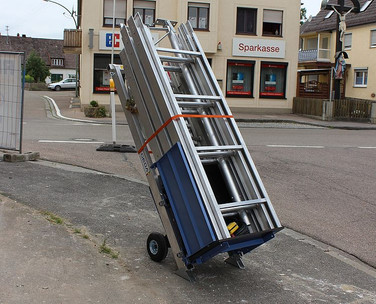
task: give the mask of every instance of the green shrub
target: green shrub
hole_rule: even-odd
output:
[[[93,107],[98,107],[99,106],[97,101],[93,100],[90,102],[90,105]]]
[[[104,106],[102,106],[98,108],[97,113],[97,117],[99,118],[106,117],[106,110]]]
[[[107,117],[106,116],[106,110],[104,106],[92,107],[92,106],[90,107],[85,107],[84,109],[84,113],[86,117],[99,118]]]
[[[35,81],[34,78],[35,77],[31,77],[33,76],[27,74],[26,76],[25,74],[25,82],[28,83],[33,83]]]

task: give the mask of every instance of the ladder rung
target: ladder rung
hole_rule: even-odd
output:
[[[254,200],[250,200],[238,202],[222,204],[219,205],[219,207],[222,213],[228,213],[241,210],[243,209],[247,209],[252,208],[260,204],[265,203],[268,201],[265,199],[256,199]]]
[[[207,152],[199,152],[198,154],[200,158],[211,158],[222,157],[226,157],[233,156],[235,153],[235,151],[211,151]]]
[[[181,107],[212,107],[213,105],[213,103],[209,102],[178,102],[178,105]]]
[[[183,54],[195,56],[200,56],[201,54],[202,53],[198,52],[183,50],[179,50],[175,49],[165,48],[158,47],[157,50],[157,51],[173,53],[179,54]]]
[[[174,95],[176,99],[197,99],[214,100],[221,100],[221,97],[219,96],[201,95],[196,95],[180,94],[176,94]]]
[[[194,63],[194,60],[190,58],[177,57],[169,56],[159,56],[162,62],[168,62],[185,63]]]
[[[165,71],[170,72],[182,72],[181,68],[177,66],[163,66]]]
[[[196,151],[198,152],[203,151],[207,152],[212,151],[216,151],[233,150],[242,150],[243,148],[243,146],[239,145],[226,145],[222,146],[200,146],[196,147]]]
[[[196,115],[200,114],[196,111],[194,110],[181,110],[182,114]]]

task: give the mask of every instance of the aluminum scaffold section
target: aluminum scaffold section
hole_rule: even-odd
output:
[[[175,28],[176,22],[157,19],[155,26],[149,28],[142,23],[142,19],[138,15],[129,18],[126,26],[120,27],[124,48],[119,54],[124,66],[110,65],[110,69],[115,81],[117,91],[149,183],[152,195],[167,236],[152,232],[147,241],[147,250],[153,260],[160,261],[165,258],[170,246],[178,268],[178,274],[192,280],[191,271],[195,264],[200,264],[220,253],[227,252],[229,256],[226,262],[244,269],[241,256],[271,239],[282,227],[230,110],[226,102],[197,37],[189,23],[180,25],[176,32]],[[163,36],[154,42],[152,30]]]

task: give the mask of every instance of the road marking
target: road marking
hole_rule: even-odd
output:
[[[38,140],[39,143],[67,143],[72,144],[70,143],[77,144],[102,144],[105,142],[97,141],[83,141],[65,140]]]
[[[326,147],[323,146],[311,146],[305,145],[301,146],[295,145],[267,145],[267,147],[284,148],[305,148],[322,149]]]
[[[376,149],[376,147],[357,147],[360,149]]]

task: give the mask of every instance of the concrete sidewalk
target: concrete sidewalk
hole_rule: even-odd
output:
[[[109,175],[67,165],[61,165],[43,161],[24,163],[10,163],[0,162],[0,193],[8,193],[0,196],[0,284],[0,304],[25,303],[223,303],[361,303],[376,303],[376,273],[374,269],[327,245],[287,229],[277,234],[276,238],[243,257],[247,270],[240,270],[224,263],[224,255],[217,256],[196,269],[197,282],[189,283],[174,274],[175,265],[170,253],[166,260],[159,264],[151,261],[146,252],[145,241],[150,231],[162,231],[159,219],[147,191],[147,186]],[[104,243],[109,250],[106,255],[101,248]]]
[[[320,127],[354,130],[376,130],[376,124],[373,124],[365,122],[343,121],[323,121],[315,118],[293,114],[256,114],[240,112],[236,109],[233,114],[237,122],[256,123],[289,123],[309,125]],[[66,96],[53,96],[46,91],[46,96],[51,96],[54,100],[61,113],[65,118],[70,119],[100,123],[111,124],[111,118],[108,117],[104,118],[86,118],[82,110],[79,108],[71,108],[70,98]],[[121,110],[116,113],[116,124],[127,124],[125,115]],[[56,109],[51,108],[55,111],[56,115]]]

